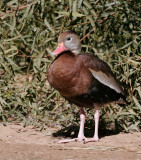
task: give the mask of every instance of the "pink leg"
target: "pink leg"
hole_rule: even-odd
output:
[[[85,136],[84,135],[84,130],[85,118],[85,114],[83,108],[79,108],[80,110],[80,127],[78,135],[78,138],[68,139],[66,139],[58,141],[58,143],[66,143],[76,141],[80,141],[87,140]]]
[[[86,140],[86,137],[84,135],[84,131],[85,117],[86,117],[83,109],[84,108],[80,108],[80,127],[78,135],[78,138],[75,140],[81,141]]]
[[[99,115],[99,110],[97,109],[94,116],[95,122],[95,130],[94,137],[93,137],[95,141],[98,141],[99,140],[98,133],[99,121],[100,113]]]
[[[85,140],[85,143],[97,141],[99,141],[98,133],[99,119],[100,116],[99,111],[97,108],[96,111],[94,115],[95,123],[95,130],[93,138],[92,138]]]

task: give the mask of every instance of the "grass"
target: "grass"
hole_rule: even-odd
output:
[[[56,47],[58,34],[62,31],[70,29],[75,30],[81,39],[91,31],[91,32],[86,38],[82,40],[82,53],[94,54],[108,63],[117,77],[125,88],[127,93],[127,99],[130,103],[130,105],[123,107],[116,105],[109,105],[104,108],[101,108],[101,129],[104,123],[105,128],[129,131],[139,131],[141,127],[141,88],[140,84],[141,78],[141,44],[140,46],[141,38],[140,11],[141,5],[139,1],[118,1],[114,0],[102,1],[97,1],[85,0],[79,1],[75,0],[63,1],[57,1],[53,0],[49,1],[40,0],[34,1],[33,0],[27,1],[10,0],[8,1],[1,1],[0,6],[1,7],[0,14],[0,100],[0,118],[5,125],[9,121],[15,121],[13,120],[23,121],[24,125],[32,124],[38,126],[42,129],[47,126],[68,126],[72,124],[78,124],[79,114],[75,106],[71,106],[62,98],[60,96],[58,92],[51,88],[46,79],[46,72],[53,59],[49,54]],[[91,123],[93,118],[93,111],[87,109],[88,127]]]

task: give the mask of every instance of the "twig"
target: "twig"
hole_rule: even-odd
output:
[[[87,36],[89,36],[90,33],[96,29],[96,27],[94,27],[90,30],[91,31],[87,33],[80,41],[84,40]],[[109,17],[105,17],[104,19],[99,21],[99,25],[100,24],[107,20],[108,18]],[[113,12],[110,14],[111,16],[115,14],[115,12]]]
[[[93,27],[95,28],[91,28],[93,29],[85,35],[80,41],[84,40],[91,32],[95,30],[96,27]]]
[[[66,20],[66,16],[65,14],[63,21],[60,31],[60,33],[61,33],[64,26],[65,18]],[[66,10],[66,13],[68,9],[68,5],[65,10]]]
[[[27,5],[23,5],[19,7],[12,8],[12,11],[11,10],[7,12],[9,13],[13,12],[13,9],[15,11],[19,10],[18,11],[23,9],[27,7]],[[4,14],[0,14],[0,17],[4,16]],[[9,6],[9,8],[10,8],[10,7]],[[6,15],[6,17],[7,17],[7,16]]]
[[[24,55],[17,55],[15,56],[24,57],[37,58],[39,57],[37,56],[30,56],[26,55],[23,51],[19,50],[16,51],[23,53],[22,54]],[[47,58],[49,56],[47,55],[43,57],[41,58]]]
[[[23,6],[12,8],[15,10],[21,10],[27,7],[27,5],[23,5]]]

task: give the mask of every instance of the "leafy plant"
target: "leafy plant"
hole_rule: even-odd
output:
[[[49,54],[56,46],[58,36],[60,32],[71,29],[76,31],[78,35],[82,38],[91,31],[91,32],[86,38],[82,40],[82,53],[95,54],[108,63],[120,81],[125,86],[127,93],[127,99],[131,104],[123,108],[117,105],[108,105],[107,107],[101,108],[101,125],[105,121],[106,127],[109,129],[112,124],[116,125],[119,130],[123,129],[127,131],[135,130],[138,131],[141,126],[141,71],[141,22],[140,15],[141,6],[140,1],[134,0],[127,1],[107,0],[108,1],[76,0],[59,1],[51,0],[31,0],[27,1],[9,0],[4,0],[0,2],[0,58],[0,117],[5,124],[7,121],[18,120],[23,120],[25,125],[30,123],[35,125],[44,127],[45,124],[50,125],[59,125],[63,124],[66,126],[73,123],[77,123],[77,109],[73,106],[71,107],[58,93],[50,87],[46,79],[46,72],[53,59]],[[93,112],[88,110],[87,114],[88,114],[90,120],[93,119]]]

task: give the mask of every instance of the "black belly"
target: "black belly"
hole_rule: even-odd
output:
[[[94,78],[92,82],[92,84],[88,90],[87,93],[84,93],[80,95],[74,96],[76,97],[66,97],[68,98],[64,97],[71,103],[73,103],[81,107],[84,107],[93,108],[93,104],[95,103],[101,106],[102,105],[116,101],[120,103],[119,99],[124,101],[125,99],[125,98],[122,94],[118,93],[114,90],[98,81],[98,80]]]

